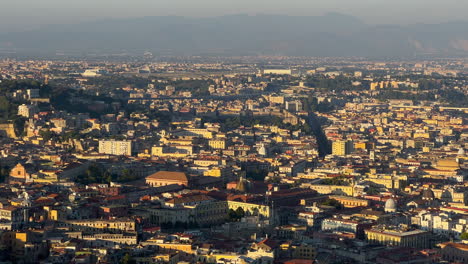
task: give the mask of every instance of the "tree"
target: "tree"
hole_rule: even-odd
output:
[[[0,96],[0,118],[7,120],[9,117],[10,102],[9,101],[5,96]]]
[[[228,216],[231,222],[232,221],[237,221],[237,216],[236,212],[232,209],[229,209]]]
[[[190,229],[199,228],[199,224],[195,221],[191,221],[189,222],[187,227]]]
[[[307,112],[315,112],[317,109],[318,102],[317,98],[310,94],[307,98],[303,99],[302,102],[304,109]]]
[[[228,213],[229,219],[231,222],[238,221],[243,217],[245,216],[245,212],[242,207],[238,207],[236,210],[230,209]]]
[[[369,195],[378,195],[380,193],[379,189],[373,186],[371,186],[367,188],[368,189],[364,191]]]
[[[53,133],[50,130],[46,129],[48,130],[43,130],[39,131],[39,135],[46,141],[48,141],[53,137]]]
[[[268,174],[268,170],[264,169],[256,168],[255,169],[247,171],[247,178],[250,178],[256,181],[263,181]]]
[[[277,176],[273,176],[275,177],[270,177],[267,182],[270,183],[274,183],[278,184],[281,183],[281,177]]]
[[[105,171],[107,172],[104,172],[103,179],[104,177],[105,181],[109,183],[112,182],[112,175],[109,171]]]
[[[122,172],[121,177],[120,175],[117,179],[116,178],[117,182],[126,182],[133,181],[137,179],[136,175],[130,170],[128,169],[124,169]]]
[[[236,212],[238,219],[240,219],[245,216],[245,212],[243,208],[242,207],[238,207],[236,210]]]
[[[337,176],[339,177],[327,178],[322,180],[321,183],[321,184],[326,185],[334,185],[345,186],[349,185],[349,183],[346,179],[346,178],[342,176]]]
[[[304,123],[302,126],[302,130],[305,134],[312,135],[313,133],[312,129],[308,123]]]
[[[7,177],[9,176],[10,170],[8,167],[4,167],[0,165],[0,183],[4,182]]]
[[[77,182],[82,184],[99,183],[109,183],[109,175],[105,173],[103,169],[97,164],[91,164],[84,174],[78,176],[76,180]]]
[[[166,223],[161,223],[161,228],[164,229],[170,229],[174,228],[174,224],[171,222],[164,222]]]
[[[136,261],[131,257],[129,253],[126,253],[122,259],[121,259],[120,263],[123,264],[136,264]]]
[[[16,134],[20,136],[20,137],[24,135],[25,129],[25,124],[27,119],[25,117],[19,116],[15,116],[15,117],[13,121],[15,132]]]
[[[328,199],[323,202],[322,201],[322,205],[335,207],[337,209],[341,209],[342,207],[342,206],[340,202],[334,199]]]
[[[463,232],[460,237],[462,240],[468,240],[468,232]]]

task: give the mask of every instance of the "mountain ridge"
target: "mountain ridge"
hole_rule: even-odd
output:
[[[156,54],[193,55],[211,53],[223,55],[238,55],[242,54],[257,55],[316,56],[379,56],[392,57],[413,56],[421,54],[428,54],[436,56],[455,55],[468,56],[468,21],[458,21],[436,24],[390,25],[368,25],[358,18],[337,13],[330,13],[322,16],[295,16],[262,14],[256,15],[247,15],[243,14],[203,18],[195,18],[176,16],[154,16],[137,18],[111,19],[76,24],[52,25],[25,32],[0,33],[0,49],[7,50],[37,52],[46,51],[53,52],[57,50],[79,52],[119,52],[123,51],[139,53],[145,51],[150,51]]]

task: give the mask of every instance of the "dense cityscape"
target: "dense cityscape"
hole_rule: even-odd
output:
[[[0,263],[25,263],[292,264],[337,263],[468,263],[468,124],[468,61],[464,59],[439,59],[415,61],[391,60],[370,60],[362,58],[256,57],[189,57],[157,58],[148,51],[140,57],[84,60],[72,59],[37,60],[2,59],[0,66]]]

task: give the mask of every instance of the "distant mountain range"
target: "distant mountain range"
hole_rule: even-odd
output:
[[[436,56],[468,56],[468,21],[462,21],[438,24],[390,25],[369,25],[354,17],[335,13],[331,13],[323,16],[236,15],[206,18],[192,18],[172,16],[106,20],[72,25],[57,25],[45,26],[37,30],[21,32],[0,33],[0,51],[35,52],[71,52],[142,53],[149,50],[156,55],[278,55],[301,56],[354,56],[377,57],[403,57],[423,55]]]

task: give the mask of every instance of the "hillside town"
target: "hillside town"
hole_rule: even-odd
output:
[[[99,60],[23,60],[5,59],[0,61],[0,263],[60,263],[213,264],[416,263],[468,263],[468,99],[468,59],[452,59],[417,61],[375,61],[358,58],[258,57],[203,58],[189,57],[156,60],[150,52],[140,58]]]

